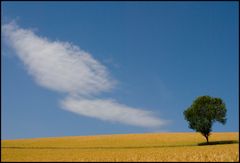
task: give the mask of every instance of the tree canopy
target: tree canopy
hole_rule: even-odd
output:
[[[221,98],[216,98],[208,96],[201,96],[196,98],[196,99],[189,108],[187,108],[184,112],[185,119],[188,121],[189,127],[190,128],[198,132],[200,132],[206,139],[208,143],[208,138],[212,129],[212,124],[215,122],[219,122],[223,124],[227,123],[226,122],[226,112],[227,112],[225,104]]]

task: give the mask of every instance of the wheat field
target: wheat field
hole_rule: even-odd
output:
[[[216,132],[211,134],[210,139],[211,145],[198,145],[201,143],[205,142],[205,138],[198,133],[164,133],[130,134],[108,135],[86,136],[73,136],[63,137],[41,138],[10,140],[1,140],[1,161],[7,162],[8,161],[79,161],[85,161],[83,162],[92,161],[123,161],[127,162],[146,161],[193,161],[239,161],[239,132],[217,133]]]

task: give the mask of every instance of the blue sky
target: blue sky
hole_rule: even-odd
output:
[[[222,132],[229,131],[239,131],[238,71],[239,59],[238,53],[239,49],[238,2],[232,2],[94,2],[2,2],[2,28],[4,24],[10,39],[2,42],[2,127],[2,139],[60,136],[156,132],[191,132],[183,116],[183,111],[190,106],[196,97],[206,95],[222,98],[226,104],[227,110],[227,122],[225,126],[215,123],[212,131]],[[66,42],[79,48],[77,50],[64,44]],[[16,36],[16,31],[20,33]]]

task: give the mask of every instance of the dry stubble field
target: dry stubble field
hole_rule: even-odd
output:
[[[53,138],[39,138],[29,139],[7,140],[1,140],[1,161],[81,161],[239,161],[239,132],[229,133],[212,133],[209,140],[214,144],[210,145],[198,145],[206,140],[198,133],[163,133],[141,134],[128,134],[110,135],[88,136],[59,137]]]

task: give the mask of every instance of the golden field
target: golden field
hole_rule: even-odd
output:
[[[212,133],[209,139],[212,145],[199,145],[199,143],[205,142],[205,138],[198,133],[194,133],[168,133],[134,134],[105,135],[89,136],[79,136],[44,138],[23,139],[13,140],[1,140],[1,161],[81,161],[131,161],[207,161],[239,161],[239,132]]]

